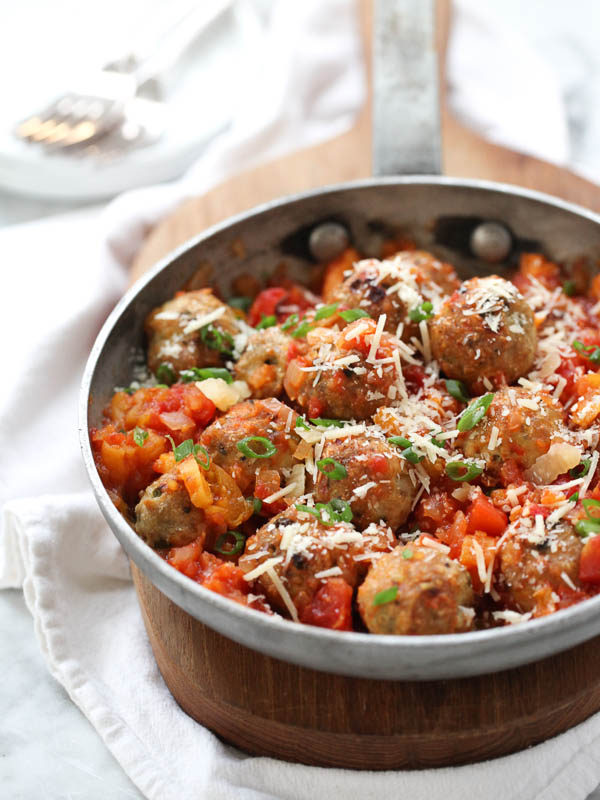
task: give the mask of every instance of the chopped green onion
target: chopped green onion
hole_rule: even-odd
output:
[[[280,326],[282,331],[287,331],[294,326],[299,322],[299,315],[296,313],[292,313],[287,319],[284,323]]]
[[[566,295],[570,297],[576,295],[576,286],[575,281],[571,280],[566,280],[563,284],[563,291]]]
[[[459,431],[463,432],[471,430],[485,415],[491,404],[494,397],[494,393],[488,393],[471,402],[460,418],[457,427]]]
[[[586,345],[575,339],[572,346],[578,353],[595,364],[600,364],[600,346]]]
[[[216,541],[214,548],[215,551],[224,555],[237,555],[243,551],[245,542],[245,537],[240,533],[236,531],[227,531],[227,532],[219,536]],[[230,544],[233,537],[233,546],[228,546],[228,541]]]
[[[196,461],[204,470],[208,470],[211,462],[210,455],[205,447],[199,444],[193,446],[192,452]],[[198,453],[201,453],[204,457],[203,461],[198,457]]]
[[[585,511],[587,518],[596,521],[600,524],[600,516],[590,513],[590,509],[595,508],[597,509],[600,508],[600,501],[591,498],[587,498],[582,500],[582,505]]]
[[[590,519],[581,519],[576,523],[575,528],[576,532],[581,536],[596,535],[600,533],[600,520]]]
[[[303,417],[299,416],[298,416],[296,420],[295,427],[298,428],[302,428],[306,430],[310,430],[309,426],[306,422]]]
[[[347,470],[341,463],[332,458],[325,458],[317,461],[316,464],[318,470],[332,480],[339,480],[347,477]],[[333,465],[333,469],[329,469],[327,468]]]
[[[437,447],[441,449],[445,449],[445,441],[440,439],[438,439],[434,436],[432,436],[431,439],[432,444]]]
[[[460,402],[467,404],[470,400],[465,384],[459,380],[451,379],[447,379],[445,382],[446,388],[450,395]]]
[[[361,318],[371,318],[369,314],[363,310],[359,308],[353,308],[340,312],[340,316],[345,322],[350,323],[355,321]]]
[[[176,374],[173,368],[169,363],[164,362],[161,363],[156,371],[156,377],[160,383],[164,383],[168,386],[172,385],[176,380]]]
[[[253,509],[253,513],[259,513],[261,510],[263,505],[262,500],[256,497],[252,498]]]
[[[135,427],[133,434],[133,438],[136,445],[142,447],[149,435],[147,431],[139,427]]]
[[[483,472],[482,468],[474,464],[462,461],[455,461],[447,464],[445,469],[446,473],[452,480],[460,482],[469,481],[479,476]]]
[[[411,559],[413,555],[413,551],[407,548],[406,548],[402,550],[402,558],[406,560],[407,560]]]
[[[336,311],[340,303],[337,302],[332,304],[323,306],[317,310],[314,317],[315,321],[328,318],[332,316]]]
[[[429,301],[425,301],[419,305],[409,311],[409,315],[410,319],[414,322],[420,322],[428,319],[433,316],[433,304]]]
[[[352,511],[350,505],[347,501],[338,498],[334,498],[328,503],[317,503],[314,508],[306,505],[298,504],[295,506],[299,511],[313,515],[324,525],[328,527],[334,525],[338,522],[351,522],[353,517]]]
[[[275,315],[271,315],[267,316],[263,315],[259,323],[255,327],[256,330],[260,330],[268,328],[273,326],[277,324],[277,320]]]
[[[587,458],[581,461],[578,465],[569,470],[570,477],[577,478],[584,477],[588,474],[590,467],[591,463],[591,459]]]
[[[236,445],[238,450],[247,457],[252,458],[268,458],[272,456],[277,452],[277,448],[270,440],[265,437],[259,436],[248,436],[239,441]],[[260,453],[251,448],[249,444],[253,442],[258,443],[264,447],[264,452]]]
[[[176,462],[179,462],[193,453],[194,442],[191,438],[184,441],[176,446],[173,439],[170,435],[167,435],[167,439],[170,441]]]
[[[579,499],[579,492],[577,491],[567,498],[568,502],[572,502],[574,503],[578,501]]]
[[[373,601],[373,605],[377,606],[386,604],[396,599],[398,591],[398,586],[393,586],[389,588],[379,592],[375,595]]]
[[[310,322],[306,321],[302,321],[299,325],[290,335],[294,338],[301,338],[305,336],[311,329],[312,331],[313,326]]]
[[[210,349],[216,350],[221,353],[231,355],[234,348],[234,343],[233,338],[228,332],[220,330],[211,324],[208,324],[200,329],[200,337],[202,342]]]
[[[416,452],[410,440],[399,436],[389,437],[388,442],[401,448],[401,456],[403,457],[411,463],[416,464],[423,460],[424,456],[419,456]]]
[[[322,418],[310,418],[310,422],[316,426],[321,427],[343,427],[344,423],[341,421],[336,419]]]
[[[196,381],[202,381],[211,378],[221,379],[230,385],[233,381],[233,378],[231,374],[227,369],[219,367],[203,368],[195,367],[185,370],[180,373],[180,380],[185,383]]]
[[[158,384],[156,384],[154,388],[168,389],[169,388],[166,384],[160,383]],[[131,389],[129,393],[132,393],[136,390]]]
[[[249,297],[241,296],[230,297],[227,303],[230,307],[244,311],[248,310],[252,304],[252,299]]]

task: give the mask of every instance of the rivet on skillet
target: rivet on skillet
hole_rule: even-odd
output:
[[[505,226],[497,222],[488,221],[480,224],[472,231],[470,239],[470,248],[475,256],[489,262],[499,262],[504,260],[509,254],[512,247],[512,236]]]
[[[309,239],[309,247],[311,254],[316,261],[323,262],[329,261],[339,256],[348,245],[349,241],[349,234],[345,227],[338,223],[332,222],[327,222],[316,226],[311,233]]]

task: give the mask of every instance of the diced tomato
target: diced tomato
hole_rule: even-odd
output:
[[[300,618],[303,623],[331,629],[348,631],[352,631],[352,600],[353,590],[342,578],[330,578],[316,593],[310,602],[303,610]]]
[[[463,541],[467,532],[467,524],[465,516],[462,511],[457,511],[452,518],[452,523],[439,527],[436,532],[437,538],[451,548],[449,555],[453,558],[458,558],[461,552]]]
[[[376,453],[372,453],[368,455],[367,468],[367,474],[382,476],[387,474],[389,467],[389,460],[382,454]]]
[[[284,289],[280,287],[274,287],[261,291],[250,308],[248,314],[248,324],[252,326],[256,326],[264,316],[277,316],[277,306],[288,296],[288,292]]]
[[[469,571],[474,590],[480,593],[483,589],[484,581],[480,572],[480,568],[484,567],[486,573],[495,555],[496,539],[478,530],[474,535],[468,535],[464,537],[461,548],[459,559],[460,563]],[[478,559],[479,546],[483,555],[483,563],[480,555]]]
[[[254,494],[257,498],[263,501],[268,497],[281,489],[281,478],[278,470],[266,469],[261,469],[257,472]],[[285,509],[287,505],[283,498],[268,504],[263,502],[262,511],[271,516]]]
[[[467,532],[472,535],[477,531],[481,531],[493,537],[500,537],[508,525],[508,518],[501,510],[497,509],[485,495],[480,494],[473,502],[467,514]]]
[[[322,413],[325,406],[321,400],[315,397],[311,397],[309,401],[308,408],[308,416],[312,419],[320,417]]]
[[[581,581],[597,585],[600,585],[600,536],[594,536],[588,540],[584,546],[581,554],[580,563],[579,576]]]

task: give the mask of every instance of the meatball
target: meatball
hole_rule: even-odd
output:
[[[405,635],[446,634],[466,631],[472,628],[474,596],[468,572],[462,565],[434,549],[412,543],[397,548],[375,561],[358,591],[358,606],[362,618],[370,633]]]
[[[238,379],[246,381],[254,397],[258,398],[275,397],[282,393],[284,376],[287,365],[287,354],[289,345],[292,340],[276,326],[257,331],[249,337],[247,347],[235,366],[235,374]]]
[[[247,574],[269,559],[281,559],[271,565],[289,595],[296,611],[300,618],[314,596],[330,575],[320,576],[322,572],[334,570],[334,575],[343,579],[349,586],[356,587],[368,569],[369,559],[364,555],[389,551],[395,542],[391,532],[379,526],[373,526],[361,534],[352,525],[344,522],[324,524],[312,514],[290,507],[273,518],[246,541],[245,553],[239,558],[239,566]],[[282,613],[294,616],[268,572],[263,572],[257,579],[257,584],[275,609]]]
[[[488,380],[495,387],[512,383],[529,371],[533,364],[537,341],[533,312],[514,285],[496,276],[466,280],[459,290],[446,300],[430,322],[430,337],[432,353],[447,377],[464,381],[473,394],[483,392]]]
[[[541,614],[555,610],[555,605],[559,598],[556,593],[570,587],[569,582],[577,587],[579,583],[579,563],[583,544],[572,525],[564,521],[549,530],[543,528],[539,533],[533,517],[521,518],[510,526],[500,550],[499,567],[497,586],[506,601],[520,611]]]
[[[275,398],[251,400],[233,406],[226,414],[206,428],[201,437],[201,442],[207,449],[214,463],[224,469],[235,481],[244,494],[253,492],[258,471],[266,470],[277,471],[281,477],[288,473],[297,462],[292,456],[301,440],[295,431],[296,412]],[[250,450],[261,455],[255,457],[239,450],[238,444],[248,437],[264,437],[276,449],[272,455],[265,456],[265,443],[253,440],[246,443]]]
[[[148,365],[155,374],[161,364],[167,363],[177,375],[182,371],[194,367],[208,367],[221,365],[231,358],[235,348],[234,337],[240,333],[240,323],[233,310],[216,298],[209,288],[183,293],[154,310],[146,319],[145,328],[148,339]],[[221,314],[208,323],[197,325],[205,317],[216,312]]]
[[[378,408],[390,402],[390,398],[396,396],[396,388],[399,378],[392,354],[397,351],[398,341],[389,334],[383,333],[375,353],[371,354],[371,346],[376,334],[376,322],[369,319],[359,319],[338,333],[325,328],[314,329],[307,336],[308,348],[306,353],[291,360],[286,371],[284,387],[290,399],[306,409],[310,418],[318,417],[365,420],[372,416]]]
[[[332,459],[336,464],[328,463],[323,465],[327,473],[340,464],[346,472],[344,477],[335,479],[320,471],[315,484],[314,497],[317,502],[328,502],[334,498],[344,499],[350,503],[353,515],[353,524],[360,529],[379,522],[395,530],[408,518],[417,489],[408,475],[408,462],[399,455],[397,449],[391,447],[383,437],[371,436],[367,438],[350,437],[329,441],[324,447],[321,458],[325,460]]]
[[[145,489],[135,509],[136,520],[135,529],[139,536],[152,547],[177,547],[186,545],[206,534],[206,522],[204,512],[193,505],[186,489],[176,476],[168,473],[160,476]]]
[[[423,251],[405,251],[383,261],[372,259],[364,260],[357,263],[352,274],[333,292],[331,300],[347,308],[361,308],[375,320],[382,314],[386,314],[385,330],[395,334],[400,324],[404,325],[403,338],[407,340],[417,332],[416,323],[410,319],[409,313],[425,301],[434,301],[458,289],[459,281],[452,266],[438,260],[430,253]]]
[[[564,440],[566,431],[563,425],[563,414],[560,404],[546,392],[540,390],[534,394],[524,388],[516,387],[507,387],[496,392],[486,415],[458,444],[467,458],[483,458],[486,462],[486,472],[491,476],[500,477],[502,468],[510,459],[522,470],[527,470],[532,466],[538,457],[546,453],[554,442]],[[490,442],[494,426],[498,432],[494,446],[490,449]]]

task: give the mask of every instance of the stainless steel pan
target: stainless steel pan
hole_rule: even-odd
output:
[[[89,440],[88,427],[98,425],[115,386],[129,384],[136,351],[144,347],[143,322],[149,311],[177,291],[203,264],[210,282],[227,295],[232,279],[242,272],[272,270],[284,259],[299,276],[310,262],[308,241],[311,230],[324,221],[343,223],[359,250],[368,248],[374,232],[386,227],[406,229],[422,246],[454,262],[462,276],[505,269],[518,248],[539,249],[555,259],[568,261],[584,254],[596,259],[600,254],[600,216],[543,194],[496,183],[409,174],[401,177],[382,177],[321,189],[272,202],[210,228],[167,257],[129,291],[113,311],[100,332],[85,369],[80,399],[80,436],[85,464],[102,512],[127,554],[160,590],[191,615],[239,643],[283,660],[324,671],[369,678],[416,680],[463,677],[518,666],[563,651],[600,633],[600,596],[544,618],[516,626],[457,635],[409,637],[343,633],[297,624],[248,609],[202,588],[165,563],[151,548],[141,541],[113,506],[96,472]],[[430,173],[439,167],[439,141],[435,92],[431,3],[381,2],[376,18],[376,68],[383,59],[385,69],[376,71],[375,134],[375,162],[378,173],[407,170],[402,156],[409,152],[413,164]],[[510,235],[511,253],[491,270],[470,249],[473,231],[485,221],[500,221]],[[234,240],[242,240],[247,255],[232,262],[230,246]],[[401,63],[407,52],[418,62],[417,75]],[[418,102],[418,113],[402,115],[402,109],[413,107]]]

